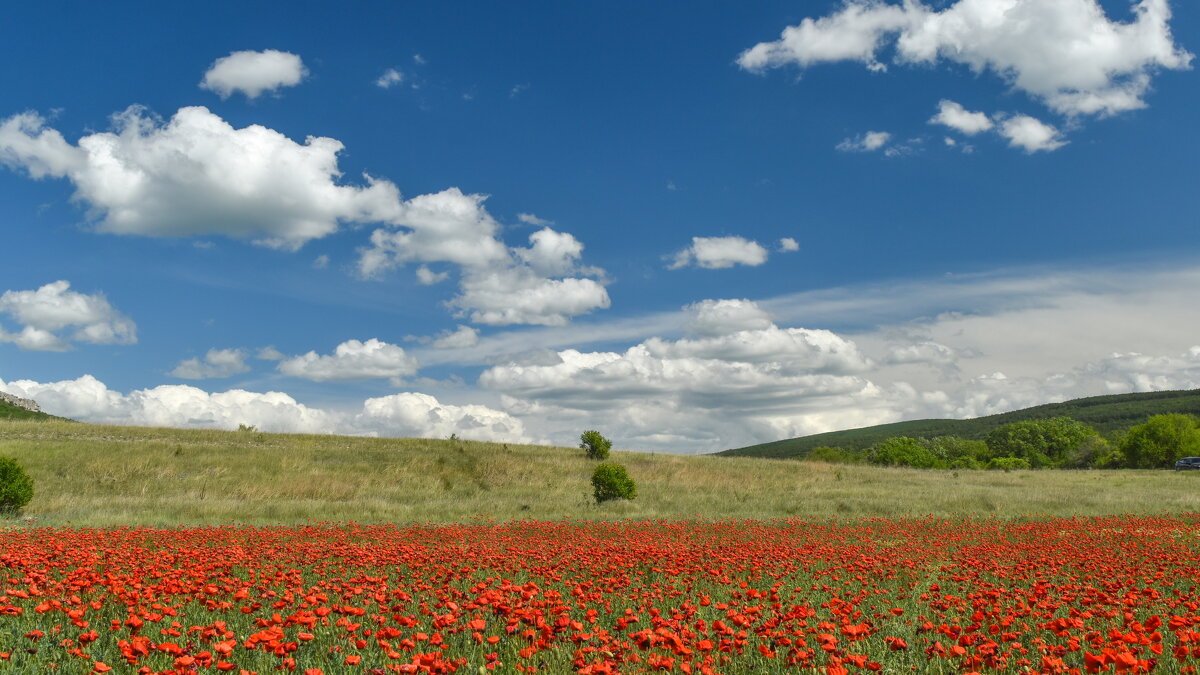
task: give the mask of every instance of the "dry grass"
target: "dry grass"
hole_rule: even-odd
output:
[[[61,422],[0,420],[0,456],[17,457],[35,480],[35,497],[23,514],[37,523],[88,526],[131,524],[293,523],[307,521],[462,521],[480,517],[496,519],[693,518],[834,518],[977,515],[1011,517],[1200,512],[1200,476],[1164,471],[939,472],[742,458],[693,457],[613,452],[613,460],[625,463],[640,488],[637,501],[595,505],[590,498],[591,463],[579,449],[420,439],[385,439],[98,426]]]

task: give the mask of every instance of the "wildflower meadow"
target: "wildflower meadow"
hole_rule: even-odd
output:
[[[1200,530],[1197,516],[1107,518],[717,521],[524,522],[402,526],[312,523],[304,526],[137,528],[13,528],[0,531],[0,672],[121,673],[539,673],[894,673],[1194,673],[1200,660]]]

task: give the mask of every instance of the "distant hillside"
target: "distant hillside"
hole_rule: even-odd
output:
[[[44,419],[48,420],[57,419],[61,419],[43,412],[29,410],[23,407],[14,404],[0,398],[0,419]]]
[[[993,428],[1017,421],[1065,416],[1090,425],[1105,435],[1143,422],[1152,415],[1171,413],[1200,414],[1200,390],[1187,390],[1098,396],[1039,406],[978,418],[962,420],[938,419],[917,420],[818,434],[728,450],[716,454],[726,456],[781,458],[802,457],[815,447],[826,446],[862,449],[894,436],[927,437],[951,435],[972,439],[983,439]]]

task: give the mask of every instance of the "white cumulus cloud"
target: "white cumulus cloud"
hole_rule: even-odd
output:
[[[266,92],[274,92],[281,88],[298,85],[308,73],[300,57],[295,54],[274,50],[258,51],[237,51],[216,60],[205,74],[199,87],[215,92],[224,100],[239,91],[251,100]]]
[[[837,419],[842,422],[893,419],[899,414],[888,393],[862,376],[871,364],[854,343],[828,331],[777,327],[755,303],[745,300],[707,300],[688,307],[693,317],[690,327],[699,337],[674,340],[652,337],[621,352],[584,352],[574,349],[558,350],[538,359],[514,360],[491,367],[480,375],[479,384],[505,395],[510,410],[572,425],[601,418],[647,446],[669,445],[676,450],[698,451],[775,438],[780,434],[812,433]]]
[[[1059,149],[1067,143],[1056,128],[1037,119],[1026,115],[1017,115],[1002,121],[998,132],[1009,141],[1010,146],[1022,148],[1025,152],[1030,154],[1040,151],[1053,151]]]
[[[583,250],[582,244],[570,233],[558,232],[546,227],[532,234],[529,239],[531,243],[531,247],[514,249],[516,256],[537,273],[544,276],[556,276],[565,275],[575,268]]]
[[[968,111],[959,103],[945,99],[939,102],[939,112],[928,122],[932,124],[939,124],[949,127],[967,135],[974,135],[992,129],[994,125],[992,121],[986,113]]]
[[[446,438],[453,434],[465,439],[499,442],[528,442],[522,422],[508,413],[479,405],[458,406],[440,403],[435,397],[425,394],[409,392],[365,400],[361,413],[354,416],[350,423],[356,429],[385,436]]]
[[[210,349],[205,355],[203,359],[196,357],[182,361],[168,374],[183,379],[196,379],[223,378],[248,371],[249,367],[245,362],[247,355],[245,351],[240,349]]]
[[[1142,0],[1133,6],[1134,21],[1123,23],[1110,20],[1096,0],[957,0],[939,11],[918,0],[906,0],[900,5],[874,0],[849,0],[835,13],[785,28],[779,41],[760,43],[741,53],[738,64],[753,72],[791,64],[803,67],[834,61],[860,61],[875,71],[885,69],[879,53],[886,45],[895,44],[894,61],[900,64],[933,64],[943,60],[965,65],[976,73],[990,72],[1058,112],[1069,115],[1092,114],[1107,115],[1143,107],[1152,76],[1157,69],[1186,69],[1193,56],[1174,43],[1170,29],[1171,11],[1167,0]]]
[[[136,325],[132,320],[112,307],[102,293],[87,295],[70,290],[70,283],[64,279],[45,285],[35,290],[7,291],[0,297],[0,315],[7,315],[22,326],[17,333],[9,333],[0,324],[0,342],[12,342],[22,349],[45,351],[61,351],[69,349],[72,342],[99,344],[136,344]]]
[[[880,131],[869,131],[854,138],[847,138],[842,140],[835,148],[844,152],[871,152],[879,149],[885,146],[891,138],[891,133]]]
[[[746,330],[763,330],[771,327],[773,323],[769,314],[756,303],[747,299],[707,299],[684,307],[692,316],[686,327],[692,333],[704,336],[723,336]]]
[[[439,349],[462,349],[472,347],[478,344],[479,340],[479,331],[472,327],[464,325],[459,325],[455,331],[445,331],[432,340],[432,346]]]
[[[339,344],[331,355],[320,355],[313,351],[281,361],[277,369],[283,374],[319,382],[381,378],[399,379],[417,373],[418,362],[398,346],[373,338],[364,342],[352,339]]]
[[[796,239],[790,237],[780,238],[778,245],[778,250],[781,252],[794,252],[799,250],[800,246]]]
[[[407,202],[403,215],[395,221],[397,228],[377,229],[371,234],[371,246],[360,250],[359,273],[365,277],[378,277],[389,270],[410,263],[450,263],[460,267],[460,293],[447,304],[476,323],[495,325],[521,324],[564,325],[571,317],[610,306],[602,270],[579,265],[583,246],[574,236],[545,227],[529,236],[530,247],[508,247],[499,237],[500,226],[483,205],[485,196],[464,194],[458,188],[417,197]],[[425,285],[446,279],[447,271],[436,273],[423,265],[417,269],[418,280]]]
[[[403,229],[376,229],[371,236],[371,247],[360,251],[359,270],[364,277],[376,276],[387,270],[411,262],[447,262],[470,267],[486,267],[507,262],[510,256],[506,246],[497,237],[499,225],[483,206],[485,195],[465,194],[455,187],[434,194],[421,195],[410,200],[399,224]]]
[[[100,232],[164,237],[214,235],[253,239],[268,246],[293,249],[336,231],[340,220],[360,222],[385,220],[397,215],[402,208],[396,187],[385,181],[369,180],[365,188],[339,184],[337,157],[343,146],[333,138],[309,137],[302,145],[273,130],[255,124],[238,130],[202,106],[182,108],[165,124],[135,106],[113,117],[114,131],[88,134],[72,145],[35,113],[22,113],[0,123],[0,162],[27,170],[33,178],[52,177],[69,179],[77,189],[73,198],[88,205]]]
[[[375,85],[380,88],[387,89],[404,81],[404,74],[394,68],[387,68],[380,77],[375,80]]]
[[[258,360],[275,361],[280,361],[286,359],[285,355],[273,346],[269,345],[258,350],[255,356]]]
[[[529,268],[520,266],[496,269],[469,270],[461,282],[461,294],[450,301],[450,306],[458,308],[475,323],[494,325],[528,324],[535,325],[560,326],[568,323],[571,317],[610,306],[611,302],[603,283],[594,279],[569,277],[558,279],[542,277]]]
[[[425,265],[420,265],[416,270],[415,274],[420,285],[434,285],[446,280],[450,276],[448,271],[435,272]]]
[[[453,433],[464,439],[504,442],[529,443],[522,422],[505,412],[480,405],[451,405],[425,394],[409,392],[365,400],[358,412],[327,410],[304,405],[283,392],[252,392],[238,389],[213,393],[187,385],[168,385],[122,393],[108,389],[104,383],[89,374],[76,379],[43,383],[30,380],[0,381],[0,390],[35,400],[49,413],[85,422],[128,425],[235,430],[241,425],[253,426],[264,432],[339,434],[444,438]]]
[[[27,171],[32,178],[66,178],[75,185],[75,200],[87,204],[99,232],[166,237],[216,235],[247,239],[266,246],[293,250],[336,231],[343,222],[379,224],[370,236],[370,245],[361,249],[356,270],[364,278],[379,277],[391,269],[416,262],[418,282],[431,285],[449,277],[449,272],[430,270],[429,263],[449,263],[461,267],[461,292],[448,305],[480,323],[562,324],[575,315],[610,306],[602,270],[578,264],[583,245],[571,235],[545,228],[531,235],[529,248],[509,247],[499,238],[500,226],[482,205],[487,196],[450,189],[405,200],[392,182],[367,176],[363,185],[342,184],[337,158],[343,144],[332,138],[308,137],[302,145],[271,129],[256,125],[238,129],[203,107],[182,108],[166,123],[135,106],[113,117],[113,131],[88,134],[73,145],[35,113],[22,113],[0,122],[0,162]],[[45,341],[45,335],[31,333],[22,339],[28,345]],[[497,293],[511,292],[513,305],[507,307]],[[501,284],[492,290],[482,286],[491,281]]]
[[[236,429],[240,424],[252,425],[264,431],[311,433],[328,433],[337,429],[337,417],[327,412],[307,407],[281,392],[255,393],[238,389],[214,394],[188,385],[165,385],[124,394],[108,389],[106,385],[91,375],[85,375],[77,379],[43,383],[27,380],[0,383],[5,390],[36,401],[49,413],[85,422],[150,426]]]
[[[552,221],[538,217],[536,214],[528,213],[517,213],[517,219],[522,223],[542,227],[550,226],[554,224]]]
[[[755,241],[736,236],[725,237],[692,237],[692,245],[676,253],[667,268],[672,270],[694,265],[706,269],[724,269],[735,265],[758,266],[766,262],[768,253],[766,249]]]

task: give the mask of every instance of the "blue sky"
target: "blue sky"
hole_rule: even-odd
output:
[[[905,4],[850,2],[678,3],[376,3],[349,12],[321,4],[91,7],[20,6],[0,30],[0,192],[0,389],[36,398],[49,411],[91,421],[280,430],[573,443],[582,429],[597,427],[627,449],[704,452],[822,431],[911,418],[976,416],[1075,396],[1200,386],[1195,114],[1200,97],[1192,56],[1200,42],[1200,8],[1175,0],[951,0]]]

